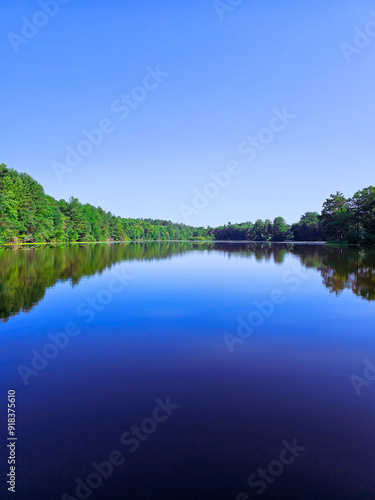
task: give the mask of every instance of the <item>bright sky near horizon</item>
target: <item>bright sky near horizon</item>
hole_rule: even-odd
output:
[[[169,0],[135,2],[64,0],[16,1],[1,5],[0,56],[1,83],[0,161],[19,171],[27,172],[43,185],[47,193],[58,199],[72,196],[123,217],[157,218],[208,226],[282,216],[291,224],[307,211],[320,211],[324,199],[339,189],[347,196],[374,183],[375,123],[375,8],[370,1],[336,0],[307,3],[298,1],[223,0],[176,3]]]

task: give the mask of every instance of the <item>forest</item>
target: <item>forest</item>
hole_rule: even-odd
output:
[[[299,221],[291,225],[287,224],[283,217],[277,217],[272,221],[268,219],[236,224],[231,223],[215,228],[195,227],[163,220],[122,218],[90,204],[81,204],[77,198],[71,197],[68,201],[55,199],[44,192],[44,188],[28,174],[18,172],[1,163],[0,168],[0,243],[5,244],[135,241],[154,240],[181,240],[282,241],[316,241],[345,242],[353,244],[375,244],[375,187],[371,186],[355,193],[352,198],[347,198],[340,192],[333,194],[324,202],[321,214],[314,212],[306,212]]]

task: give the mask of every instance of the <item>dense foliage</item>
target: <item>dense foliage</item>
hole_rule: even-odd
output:
[[[45,194],[43,187],[28,174],[20,173],[1,164],[0,169],[0,243],[59,242],[77,242],[145,240],[181,240],[213,238],[212,232],[204,228],[197,228],[169,221],[146,219],[125,219],[88,204],[83,205],[75,198],[70,198],[69,202],[62,200],[58,201]]]
[[[45,194],[43,187],[28,174],[20,173],[1,164],[0,169],[0,243],[65,242],[121,241],[162,240],[205,240],[292,241],[333,241],[375,244],[375,187],[371,186],[358,192],[350,199],[345,198],[343,194],[338,192],[325,201],[321,216],[316,212],[308,212],[302,216],[299,222],[289,226],[281,216],[272,220],[258,220],[254,223],[229,224],[215,228],[194,227],[162,220],[146,219],[125,219],[88,204],[83,205],[73,196],[69,201],[57,200]]]
[[[293,239],[293,234],[292,229],[285,221],[282,217],[276,217],[273,222],[271,220],[267,219],[263,221],[259,219],[254,223],[248,222],[240,224],[234,224],[228,223],[228,225],[222,226],[214,229],[214,235],[217,240],[232,240],[263,241],[284,241]]]
[[[364,243],[375,244],[375,187],[371,186],[355,193],[353,197],[349,199],[345,198],[343,194],[338,192],[325,201],[321,217],[328,239],[331,240],[346,241],[350,243]]]

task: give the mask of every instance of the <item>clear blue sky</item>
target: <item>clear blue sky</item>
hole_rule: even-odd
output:
[[[349,196],[359,189],[374,183],[375,131],[375,35],[347,61],[340,46],[342,42],[353,43],[356,27],[364,28],[372,19],[373,2],[358,0],[338,0],[309,2],[244,0],[220,20],[212,1],[178,2],[168,0],[133,2],[118,0],[73,0],[59,7],[59,12],[20,45],[16,54],[8,33],[21,35],[24,17],[30,20],[41,9],[36,0],[1,2],[0,62],[1,88],[0,161],[15,169],[29,173],[43,185],[47,193],[58,199],[73,196],[124,217],[148,217],[183,221],[180,204],[192,205],[193,189],[202,190],[210,180],[209,172],[224,169],[229,161],[237,161],[242,169],[209,205],[191,218],[192,225],[214,225],[282,216],[291,224],[307,211],[320,210],[323,200],[338,189]],[[75,147],[83,138],[82,129],[92,130],[105,118],[111,119],[114,129],[74,170],[59,181],[51,165],[55,162],[65,163],[66,146]],[[274,108],[284,108],[297,116],[250,163],[238,153],[238,145],[270,124]],[[147,67],[155,68],[170,74],[123,120],[110,106],[143,82]],[[45,17],[36,16],[37,22],[44,23]]]

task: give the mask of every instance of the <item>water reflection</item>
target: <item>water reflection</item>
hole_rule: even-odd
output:
[[[59,281],[70,280],[73,286],[77,285],[82,278],[96,274],[100,274],[106,269],[121,261],[140,260],[138,261],[166,259],[192,251],[213,251],[224,252],[229,257],[254,258],[258,261],[272,261],[281,265],[288,253],[298,257],[302,265],[320,272],[324,286],[332,293],[338,295],[347,289],[363,299],[369,301],[375,301],[375,248],[370,248],[365,250],[356,248],[330,247],[319,245],[287,244],[227,243],[203,243],[175,242],[161,243],[147,243],[82,245],[19,249],[0,249],[0,319],[6,321],[12,316],[29,311],[43,299],[48,288],[52,287]]]

